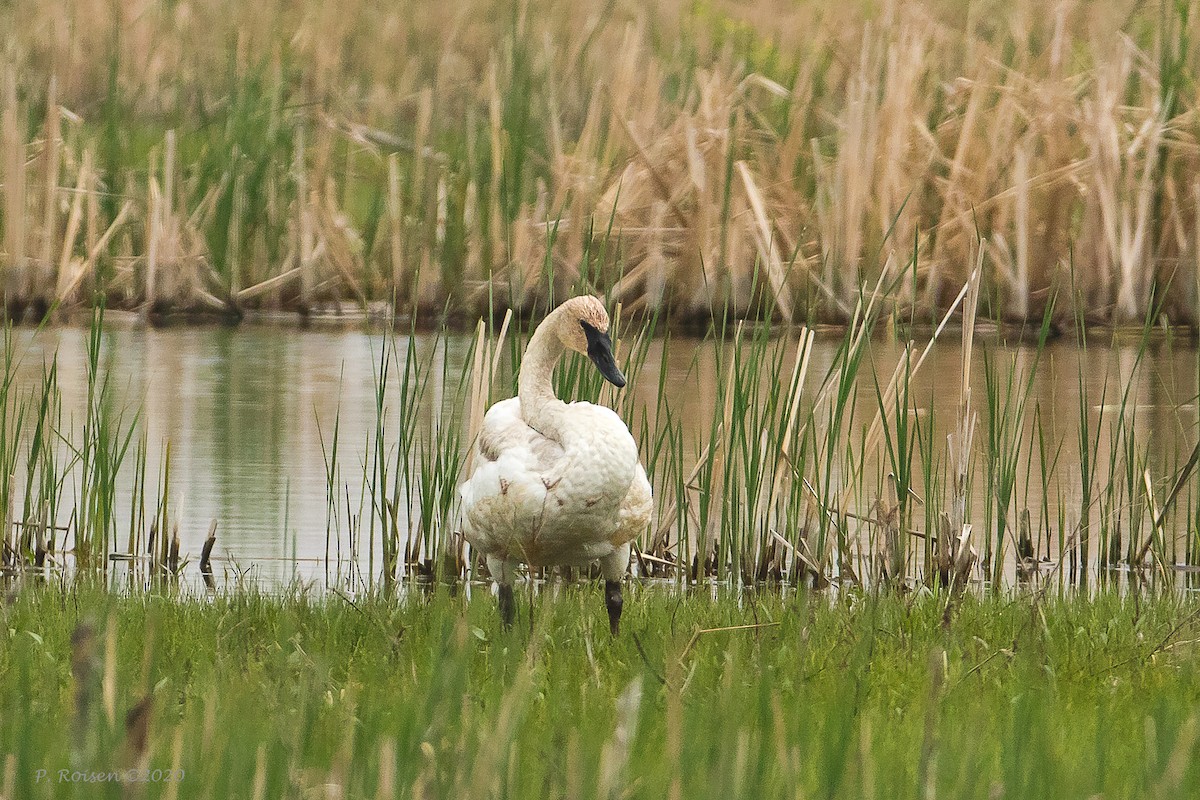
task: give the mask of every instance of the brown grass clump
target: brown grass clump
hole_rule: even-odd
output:
[[[87,302],[99,291],[113,304],[149,311],[319,310],[326,304],[477,311],[489,306],[531,309],[581,281],[616,293],[632,309],[705,317],[715,313],[845,321],[891,258],[900,274],[888,302],[932,315],[948,306],[973,265],[972,246],[988,241],[981,312],[1000,319],[1037,317],[1055,290],[1069,290],[1057,310],[1122,324],[1159,309],[1172,320],[1200,321],[1200,141],[1197,136],[1195,0],[1161,8],[1060,0],[1050,6],[1026,0],[993,8],[938,0],[890,0],[881,5],[759,2],[562,4],[473,0],[461,5],[268,1],[252,8],[217,0],[184,0],[168,4],[21,2],[0,13],[0,263],[9,315]]]

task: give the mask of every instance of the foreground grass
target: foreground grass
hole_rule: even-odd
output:
[[[1195,657],[1195,601],[1171,597],[1137,602],[1106,594],[1091,600],[966,599],[948,614],[937,597],[720,596],[633,589],[621,638],[608,637],[594,586],[543,592],[511,633],[499,630],[493,600],[477,590],[469,601],[440,592],[399,602],[237,595],[191,601],[148,595],[117,597],[95,589],[27,589],[9,599],[0,633],[0,743],[5,797],[114,797],[139,792],[181,797],[480,797],[749,797],[762,795],[832,797],[1177,797],[1181,787],[1200,785],[1197,739],[1200,678]],[[179,782],[139,787],[60,782],[58,769],[103,773],[132,766],[184,772]],[[696,629],[752,624],[768,627],[698,634]]]

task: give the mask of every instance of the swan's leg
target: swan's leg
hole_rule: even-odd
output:
[[[499,584],[498,589],[498,600],[499,610],[502,622],[505,629],[511,628],[515,619],[515,603],[513,589],[510,584]]]
[[[613,636],[618,636],[623,603],[622,585],[620,581],[613,581],[605,579],[605,601],[610,623],[610,631]]]
[[[605,601],[610,623],[610,631],[614,637],[619,633],[619,625],[623,607],[622,580],[628,568],[630,557],[630,544],[626,543],[601,560],[601,568],[605,581]]]
[[[493,556],[488,556],[487,559],[489,571],[498,585],[498,592],[499,610],[502,622],[505,628],[511,628],[515,618],[515,602],[512,583],[515,572],[515,564],[509,561],[505,561]]]

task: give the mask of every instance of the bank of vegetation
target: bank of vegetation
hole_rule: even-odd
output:
[[[885,302],[929,320],[948,307],[973,267],[972,246],[988,242],[980,310],[992,319],[1037,320],[1057,288],[1059,315],[1120,324],[1147,317],[1194,325],[1200,320],[1200,150],[1194,34],[1200,9],[1194,1],[1010,3],[891,0],[882,3],[698,2],[575,4],[473,0],[464,4],[270,1],[249,7],[217,0],[139,3],[20,1],[0,10],[0,220],[0,259],[8,317],[30,318],[91,303],[98,292],[112,308],[234,316],[259,311],[363,310],[384,317],[459,315],[511,308],[531,315],[581,281],[624,301],[627,310],[706,320],[715,314],[848,323],[859,291],[888,267],[906,276],[889,287]]]

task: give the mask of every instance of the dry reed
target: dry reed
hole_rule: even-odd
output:
[[[474,312],[488,306],[531,310],[582,280],[613,290],[633,312],[659,310],[705,319],[714,313],[848,321],[858,293],[892,258],[912,275],[894,286],[887,302],[932,313],[943,311],[968,276],[978,235],[989,241],[983,313],[1000,318],[1038,316],[1054,286],[1073,283],[1080,313],[1120,324],[1159,309],[1173,320],[1200,321],[1200,188],[1191,24],[1200,13],[1195,0],[1160,9],[1059,0],[1051,11],[1025,0],[992,15],[941,0],[890,0],[876,7],[781,3],[614,3],[602,8],[476,0],[457,8],[355,1],[335,10],[311,1],[243,9],[217,0],[186,0],[168,6],[24,1],[0,13],[5,35],[0,64],[0,167],[4,193],[0,262],[10,316],[72,307],[102,292],[111,307],[232,314],[265,307],[317,311],[330,304]]]

